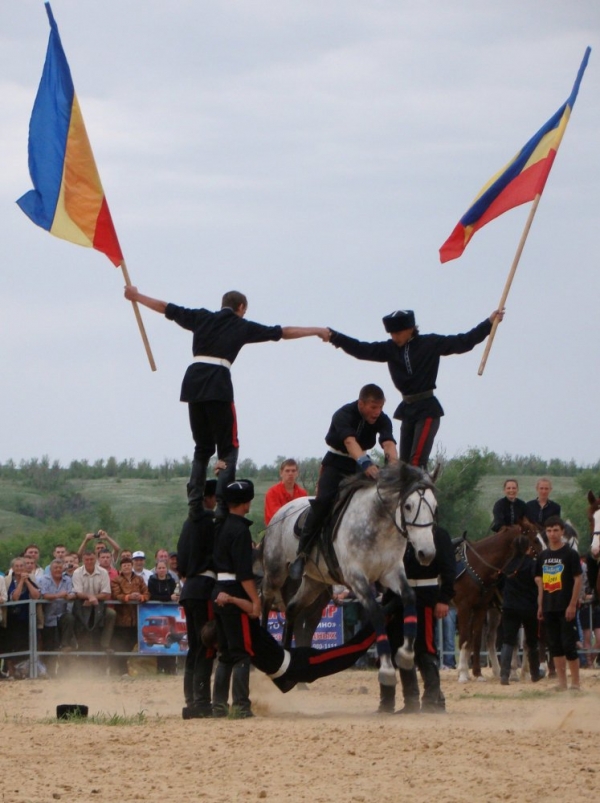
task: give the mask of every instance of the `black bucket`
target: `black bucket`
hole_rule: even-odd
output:
[[[79,717],[86,718],[88,715],[89,709],[87,705],[71,704],[62,704],[57,706],[56,711],[56,717],[60,720],[67,720],[74,717]]]

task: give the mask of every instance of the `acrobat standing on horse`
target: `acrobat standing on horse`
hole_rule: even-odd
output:
[[[368,455],[368,451],[374,447],[378,438],[387,463],[397,462],[398,457],[391,419],[383,412],[385,397],[382,389],[374,384],[366,384],[360,391],[358,400],[345,405],[334,413],[325,441],[329,448],[322,461],[316,496],[311,502],[311,508],[304,525],[298,547],[298,556],[289,569],[290,578],[300,580],[304,570],[306,559],[320,530],[332,508],[339,486],[343,479],[361,472],[375,481],[379,470]]]
[[[436,381],[441,357],[470,351],[490,334],[492,324],[496,318],[503,319],[504,310],[496,310],[488,318],[467,333],[448,336],[433,334],[420,335],[413,310],[398,310],[382,318],[385,329],[390,335],[390,340],[375,342],[362,342],[331,329],[329,340],[334,346],[359,359],[387,364],[394,385],[402,393],[402,401],[394,413],[394,418],[401,420],[400,449],[400,460],[425,470],[444,410],[435,396]]]

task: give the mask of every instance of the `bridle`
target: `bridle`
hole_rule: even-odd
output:
[[[498,567],[486,560],[475,547],[472,543],[465,539],[463,553],[465,563],[468,571],[481,585],[486,586],[485,582],[470,564],[468,559],[467,550],[471,550],[475,555],[479,561],[492,570],[496,574],[498,578],[505,573],[506,568],[513,559],[515,555],[511,554],[501,567]],[[517,573],[521,567],[526,557],[526,552],[522,554],[520,563],[517,566],[513,574]],[[540,538],[538,533],[535,540]],[[491,584],[497,583],[498,579]],[[522,532],[523,536],[527,534]]]
[[[431,527],[435,521],[435,512],[425,496],[427,490],[434,490],[432,485],[421,480],[417,480],[411,484],[407,490],[399,496],[398,504],[395,509],[400,508],[400,526],[398,523],[394,514],[386,503],[381,493],[379,483],[376,484],[376,491],[377,497],[385,513],[390,519],[396,529],[402,537],[408,540],[408,527],[423,528]],[[407,520],[404,514],[404,505],[408,498],[414,493],[418,493],[419,499],[413,520]],[[423,506],[426,506],[431,515],[431,521],[422,523],[417,522]]]

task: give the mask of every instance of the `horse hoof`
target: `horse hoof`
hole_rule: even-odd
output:
[[[469,678],[468,676],[463,674],[459,674],[458,679],[458,683],[465,684],[469,682]]]
[[[381,685],[386,686],[391,686],[393,687],[397,685],[396,671],[392,668],[388,668],[380,667],[378,674],[378,681]]]
[[[414,653],[406,654],[398,651],[396,655],[396,662],[399,668],[405,670],[412,670],[414,666]]]
[[[476,678],[477,682],[483,683],[487,682],[487,680],[486,678],[482,676],[479,676]]]

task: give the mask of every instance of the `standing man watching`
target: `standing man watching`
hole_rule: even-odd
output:
[[[297,484],[298,474],[298,463],[292,458],[284,460],[281,464],[279,474],[280,478],[280,482],[268,489],[265,496],[264,519],[267,526],[276,512],[287,503],[295,499],[308,496],[307,491]]]
[[[204,309],[189,309],[143,295],[132,285],[125,288],[125,297],[161,314],[193,333],[193,361],[186,371],[182,386],[180,400],[188,404],[190,424],[195,445],[194,456],[188,490],[188,502],[191,513],[203,514],[203,496],[209,459],[216,451],[218,460],[217,517],[223,518],[227,512],[224,497],[224,488],[234,480],[239,447],[233,389],[230,370],[241,348],[247,344],[317,336],[324,340],[329,338],[328,329],[318,327],[268,326],[245,320],[248,304],[246,296],[238,291],[229,291],[223,296],[221,310],[214,312]]]
[[[402,401],[394,413],[394,418],[401,420],[400,447],[400,460],[425,470],[444,411],[435,395],[436,381],[441,357],[470,351],[490,334],[493,322],[497,317],[501,322],[505,310],[496,310],[488,318],[467,333],[448,336],[433,334],[420,335],[413,310],[398,310],[382,318],[385,329],[390,335],[390,340],[375,342],[362,342],[330,329],[330,343],[358,359],[386,363],[394,385],[402,393]]]
[[[567,663],[571,674],[571,689],[579,692],[579,660],[577,647],[578,631],[576,619],[577,607],[582,585],[582,569],[578,553],[567,544],[563,543],[564,523],[559,517],[550,517],[546,522],[546,534],[549,546],[538,556],[536,566],[536,582],[538,586],[538,619],[544,621],[546,628],[546,636],[551,656],[553,657],[559,684],[556,691],[567,691]]]
[[[111,599],[111,587],[108,572],[100,567],[96,561],[96,556],[94,552],[86,552],[83,556],[83,565],[73,572],[72,585],[76,598],[73,608],[73,614],[75,618],[77,637],[81,647],[81,638],[87,633],[100,631],[100,647],[108,653],[114,652],[110,646],[115,625],[116,615],[115,610],[106,606],[105,601]]]
[[[368,455],[368,451],[374,447],[379,435],[379,442],[384,452],[386,463],[396,462],[398,458],[391,420],[383,411],[385,397],[382,389],[374,384],[368,384],[361,389],[358,400],[343,406],[333,415],[330,427],[325,439],[329,449],[322,462],[315,499],[311,500],[311,508],[303,528],[298,547],[298,556],[289,569],[289,576],[295,580],[300,580],[304,571],[305,563],[317,535],[331,509],[340,484],[344,478],[362,472],[375,481],[379,470]]]

